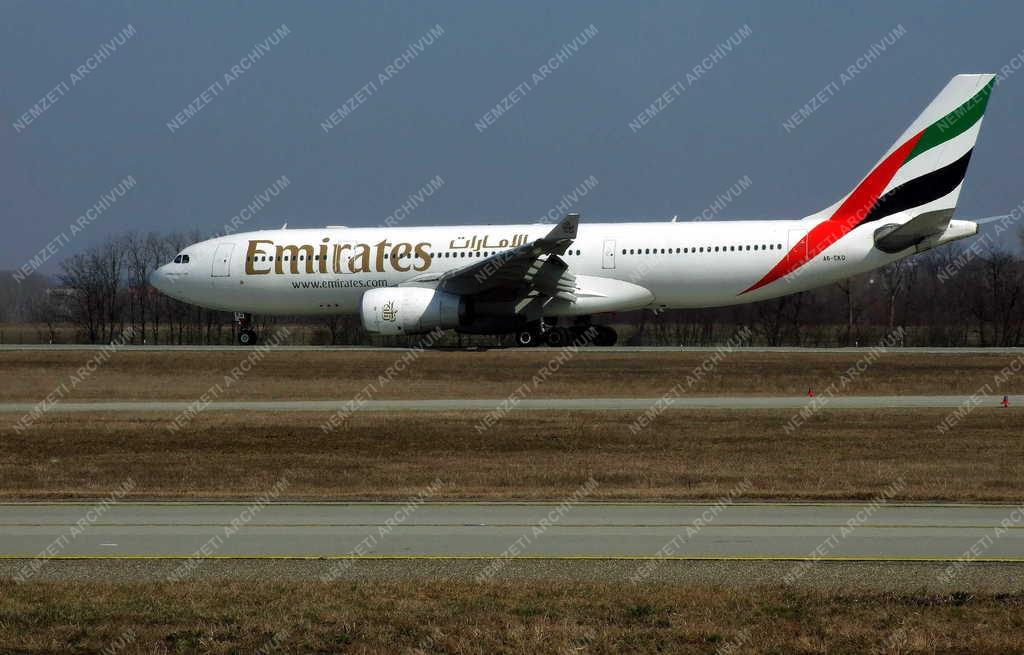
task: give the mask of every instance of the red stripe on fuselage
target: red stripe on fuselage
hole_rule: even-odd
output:
[[[870,212],[887,186],[910,154],[923,134],[923,129],[882,161],[858,186],[841,205],[833,215],[815,226],[759,281],[745,290],[740,295],[757,289],[795,271],[855,228]]]

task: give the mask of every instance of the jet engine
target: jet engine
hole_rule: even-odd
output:
[[[386,335],[414,334],[428,332],[436,328],[456,328],[463,322],[466,314],[465,300],[457,295],[429,288],[409,287],[405,288],[384,288],[367,291],[362,297],[361,312],[362,324],[368,332]]]

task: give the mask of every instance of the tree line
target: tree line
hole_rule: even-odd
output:
[[[636,345],[708,346],[723,343],[741,327],[749,327],[753,336],[750,345],[817,347],[871,345],[900,327],[904,346],[1024,346],[1024,257],[992,240],[982,237],[947,245],[830,286],[762,302],[720,308],[631,312],[598,318],[619,329],[621,342]],[[152,233],[115,236],[61,261],[59,274],[51,278],[35,274],[20,282],[6,274],[0,280],[0,340],[7,342],[51,342],[108,343],[131,328],[134,344],[234,344],[235,328],[232,314],[182,303],[162,294],[149,285],[148,275],[190,244],[202,240],[200,233]],[[334,316],[326,318],[257,316],[257,326],[264,334],[276,324],[290,325],[292,343],[331,344],[399,344],[406,340],[365,334],[357,316]],[[494,337],[452,335],[442,345],[494,344]],[[1024,231],[1016,237],[1024,244]]]

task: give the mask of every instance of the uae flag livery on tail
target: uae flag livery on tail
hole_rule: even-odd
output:
[[[951,214],[956,204],[995,78],[991,74],[979,75],[959,75],[954,77],[853,191],[835,205],[805,219],[812,227],[767,274],[739,295],[758,289],[794,272],[857,227],[903,212],[916,215],[926,212],[948,210]]]

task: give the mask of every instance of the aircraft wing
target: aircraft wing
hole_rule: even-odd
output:
[[[501,288],[514,290],[535,291],[547,296],[572,302],[576,301],[575,288],[575,276],[568,271],[568,266],[561,257],[576,238],[580,216],[578,213],[570,213],[543,237],[509,250],[502,251],[461,268],[448,271],[438,276],[420,276],[409,282],[417,286],[434,282],[439,289],[461,295],[474,295]]]

